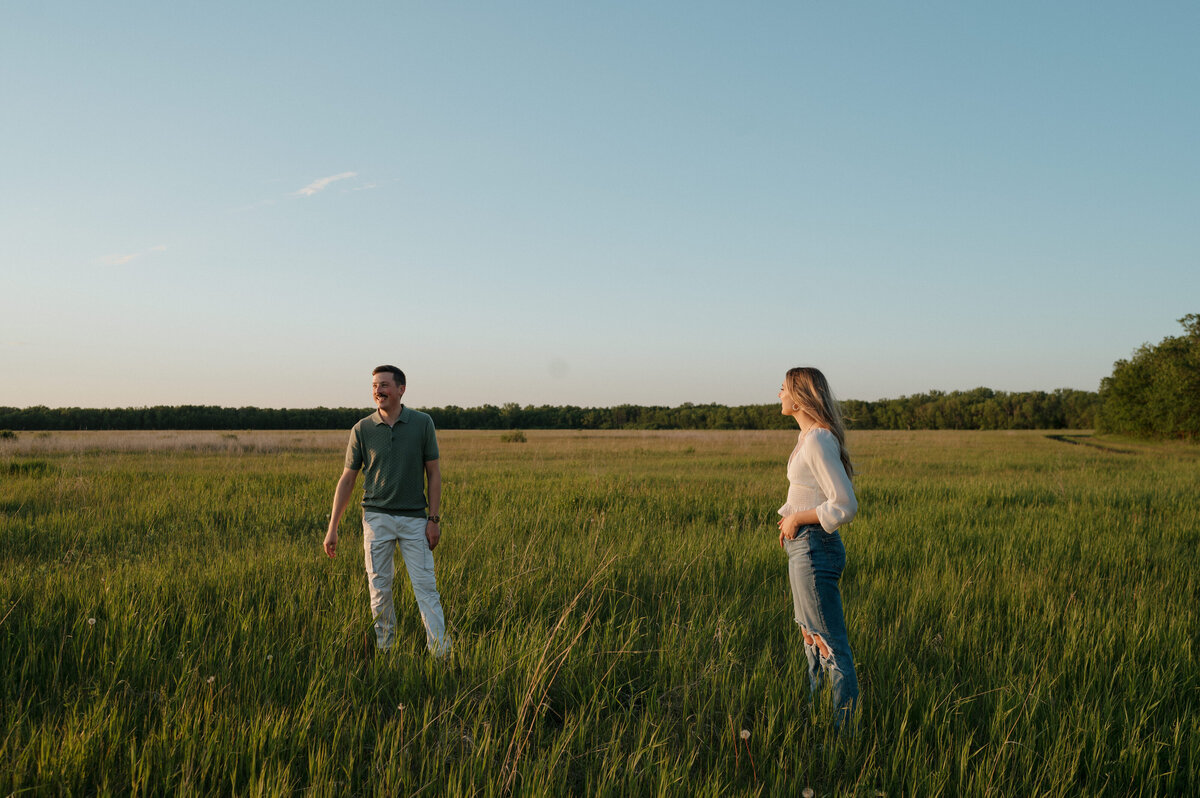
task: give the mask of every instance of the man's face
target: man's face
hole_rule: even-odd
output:
[[[389,372],[382,372],[372,376],[372,391],[377,407],[382,410],[392,411],[399,407],[400,401],[404,391],[404,386],[397,385],[394,376]]]

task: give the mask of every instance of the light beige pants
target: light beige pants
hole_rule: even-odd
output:
[[[372,511],[363,511],[363,532],[365,565],[369,586],[371,607],[378,649],[389,650],[394,643],[396,620],[393,596],[394,570],[394,553],[398,546],[401,552],[426,633],[427,648],[435,655],[442,656],[451,652],[451,641],[446,632],[443,612],[436,584],[433,556],[425,536],[426,520]]]

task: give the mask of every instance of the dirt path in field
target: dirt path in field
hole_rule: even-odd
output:
[[[1049,439],[1073,445],[1084,445],[1110,453],[1121,454],[1134,454],[1134,451],[1127,449],[1121,449],[1098,443],[1092,440],[1090,435],[1077,435],[1054,434],[1045,436]]]

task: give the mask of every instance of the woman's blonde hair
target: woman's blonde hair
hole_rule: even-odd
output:
[[[845,443],[845,428],[840,406],[835,398],[823,373],[815,367],[794,367],[787,372],[784,381],[785,392],[798,409],[808,414],[821,426],[830,430],[839,443],[840,457],[848,478],[853,479],[854,471]]]

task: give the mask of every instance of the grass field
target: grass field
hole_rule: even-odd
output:
[[[862,729],[849,739],[833,736],[827,714],[809,707],[802,645],[791,612],[774,513],[786,494],[784,467],[795,432],[527,432],[528,442],[502,442],[500,432],[442,432],[444,541],[437,551],[439,584],[457,651],[448,666],[429,660],[411,594],[398,593],[399,646],[376,658],[362,645],[369,618],[357,513],[347,513],[339,557],[331,562],[319,551],[346,433],[20,433],[0,449],[0,794],[797,795],[807,786],[817,795],[1185,795],[1200,790],[1200,688],[1197,553],[1200,536],[1200,448],[1095,440],[1081,433],[852,432],[861,515],[844,534],[849,559],[842,586],[863,692]]]

